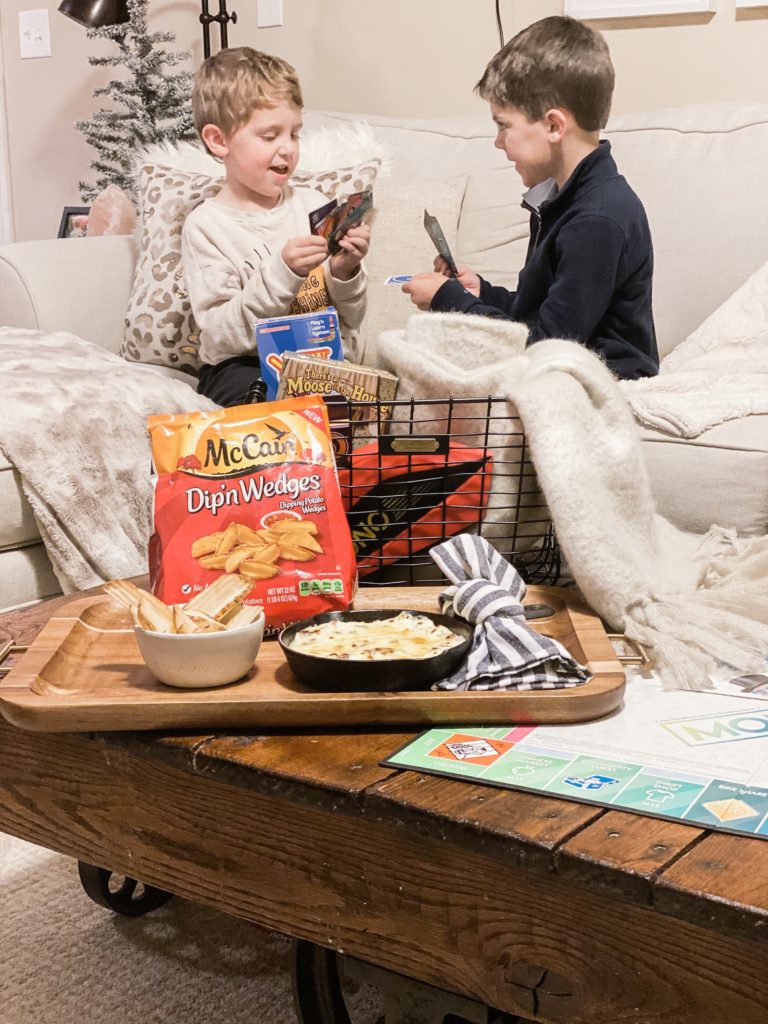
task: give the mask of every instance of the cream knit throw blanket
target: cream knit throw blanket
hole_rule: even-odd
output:
[[[719,372],[708,371],[670,373],[635,381],[621,381],[620,386],[637,420],[642,424],[674,437],[693,438],[722,423],[749,415],[768,415],[768,375],[759,372],[738,374],[730,372],[725,367]]]
[[[107,579],[147,572],[147,543],[151,528],[151,452],[145,421],[149,414],[213,409],[217,407],[187,384],[151,367],[129,362],[69,333],[0,328],[0,377],[3,383],[3,413],[0,422],[0,449],[17,470],[59,583],[65,593],[94,586]]]
[[[382,365],[409,381],[422,380],[424,397],[444,397],[452,377],[463,392],[471,389],[476,396],[503,395],[513,403],[522,422],[563,554],[586,600],[614,628],[650,647],[664,684],[670,688],[708,689],[708,672],[725,662],[739,672],[758,671],[768,648],[768,538],[742,540],[715,525],[704,538],[681,532],[656,513],[640,449],[636,425],[616,380],[600,360],[580,345],[555,339],[521,350],[519,325],[458,314],[428,314],[410,318],[405,330],[382,333],[379,344]]]
[[[621,388],[630,403],[635,417],[643,424],[673,436],[692,438],[721,423],[750,415],[768,415],[768,265],[764,265],[684,341],[676,346],[662,361],[659,376],[645,380],[620,382]]]

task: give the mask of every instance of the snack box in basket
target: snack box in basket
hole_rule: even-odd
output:
[[[278,395],[278,381],[286,355],[299,352],[320,360],[340,359],[343,354],[338,314],[332,306],[315,312],[257,320],[255,327],[255,334],[261,366],[262,377],[267,386],[267,401],[273,401]]]
[[[311,394],[323,396],[340,395],[354,402],[380,402],[378,407],[351,409],[353,424],[370,424],[373,430],[353,428],[353,441],[360,444],[369,439],[371,433],[379,433],[379,422],[384,423],[390,418],[392,410],[388,403],[394,400],[398,385],[398,378],[392,374],[382,370],[337,359],[319,359],[303,354],[285,355],[278,385],[278,398],[286,398]]]

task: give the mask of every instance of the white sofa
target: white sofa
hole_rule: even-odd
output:
[[[655,245],[654,309],[661,355],[671,351],[768,259],[768,199],[763,182],[768,159],[768,105],[710,104],[612,118],[607,130],[619,167],[646,205]],[[398,289],[382,285],[387,274],[427,269],[432,253],[420,222],[424,205],[439,216],[459,258],[495,283],[513,285],[527,245],[528,217],[519,204],[522,187],[514,170],[494,146],[490,117],[476,115],[420,122],[366,117],[393,160],[392,174],[378,180],[374,191],[379,205],[369,263],[370,287],[365,359],[373,362],[379,329],[402,325],[413,310]],[[134,267],[136,240],[128,236],[18,243],[0,249],[0,324],[44,330],[65,329],[117,353],[120,346]],[[714,521],[752,536],[768,533],[768,416],[751,416],[716,426],[690,442],[645,430],[644,450],[660,510],[684,529],[704,533]],[[16,471],[0,453],[0,609],[18,605],[59,592]],[[351,114],[316,113],[306,116],[309,128],[356,120]]]

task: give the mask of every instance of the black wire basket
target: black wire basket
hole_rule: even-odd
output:
[[[523,429],[510,404],[503,398],[466,399],[462,398],[357,401],[333,397],[326,398],[337,457],[340,486],[355,547],[361,586],[438,585],[447,581],[428,553],[433,547],[462,532],[484,536],[530,583],[555,584],[562,573],[560,555],[549,513],[530,460]]]

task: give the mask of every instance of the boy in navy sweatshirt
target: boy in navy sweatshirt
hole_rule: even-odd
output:
[[[650,231],[643,205],[616,168],[608,142],[598,140],[610,112],[615,73],[602,35],[573,18],[555,16],[546,18],[524,29],[493,57],[476,89],[489,104],[498,133],[495,143],[515,166],[527,189],[522,205],[531,211],[531,233],[526,260],[514,292],[492,285],[467,268],[459,268],[458,278],[449,277],[449,268],[439,256],[435,262],[435,272],[417,275],[402,287],[421,310],[454,311],[513,320],[528,325],[530,344],[545,338],[566,338],[578,341],[599,355],[619,378],[633,379],[656,375],[659,363],[652,309],[653,252]]]

